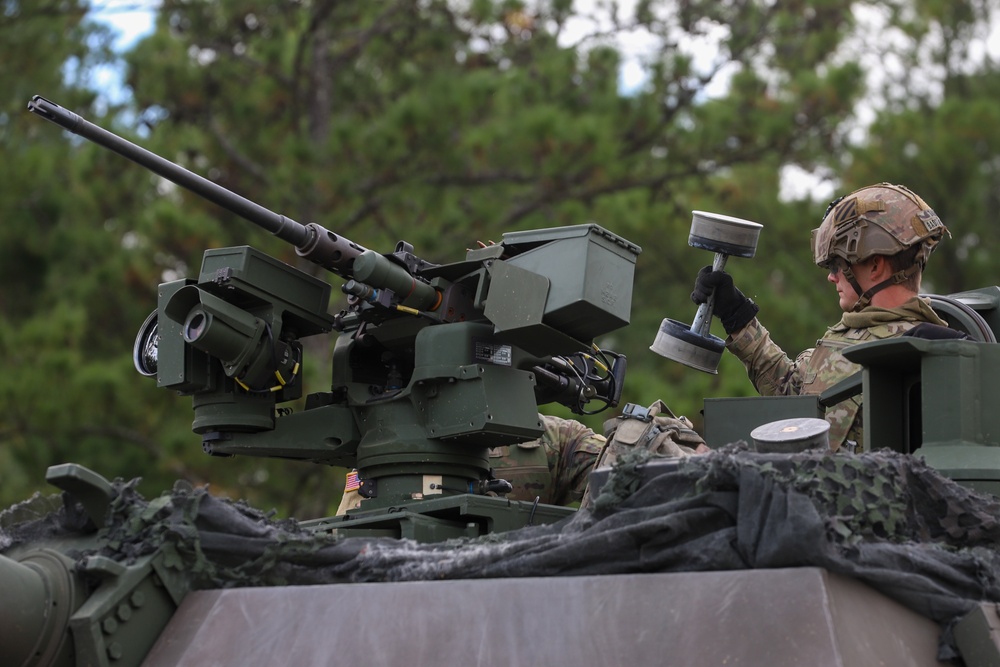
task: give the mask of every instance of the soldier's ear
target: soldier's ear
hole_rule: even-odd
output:
[[[874,255],[868,259],[870,263],[871,278],[876,281],[881,281],[891,276],[892,270],[889,264],[887,257],[880,255]]]

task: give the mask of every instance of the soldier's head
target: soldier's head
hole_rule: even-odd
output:
[[[838,283],[840,275],[855,294],[841,294],[841,305],[844,310],[858,311],[870,304],[873,295],[896,284],[915,294],[919,291],[921,275],[928,258],[948,230],[937,215],[920,197],[904,186],[883,183],[859,189],[830,203],[820,227],[812,231],[812,249],[816,265],[828,270],[832,281]],[[873,268],[866,275],[886,275],[878,280],[863,280],[857,267]]]

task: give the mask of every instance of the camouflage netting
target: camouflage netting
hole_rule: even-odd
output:
[[[947,627],[982,600],[1000,602],[1000,500],[959,486],[913,458],[884,451],[853,456],[756,454],[734,445],[708,455],[692,457],[652,478],[640,455],[622,460],[592,508],[553,525],[527,528],[510,533],[429,545],[385,538],[340,538],[312,535],[292,520],[276,521],[243,503],[226,501],[184,484],[149,502],[135,491],[135,482],[117,483],[103,555],[126,561],[163,547],[169,564],[190,575],[195,588],[468,578],[586,575],[651,572],[676,572],[814,566],[854,577]],[[81,529],[80,512],[63,508],[35,518],[29,504],[0,513],[0,548]],[[950,657],[946,640],[941,658]]]

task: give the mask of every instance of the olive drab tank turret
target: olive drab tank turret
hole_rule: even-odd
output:
[[[628,324],[638,246],[596,224],[510,233],[450,264],[431,265],[402,240],[391,253],[377,253],[313,223],[305,225],[270,211],[36,96],[29,110],[138,163],[247,219],[294,246],[299,255],[339,276],[348,306],[329,315],[330,285],[248,246],[206,250],[198,277],[160,284],[156,307],[139,331],[132,354],[138,372],[192,400],[194,430],[208,455],[278,457],[357,468],[364,504],[346,515],[307,522],[282,521],[180,482],[157,499],[142,499],[133,482],[111,481],[72,462],[49,468],[46,478],[62,497],[36,497],[0,513],[0,662],[6,665],[476,664],[888,665],[995,664],[999,663],[1000,503],[992,494],[1000,493],[1000,346],[1000,287],[932,298],[942,316],[974,340],[896,339],[858,345],[844,353],[864,371],[817,397],[707,399],[704,438],[716,451],[679,460],[636,454],[591,474],[595,507],[578,510],[504,498],[507,483],[491,474],[488,448],[533,440],[541,433],[538,406],[555,402],[581,413],[620,404],[626,367],[624,356],[595,346],[594,339]],[[819,442],[822,407],[859,393],[864,396],[866,455],[751,450],[752,434],[790,442],[786,427],[759,429],[783,418]],[[304,338],[336,333],[329,390],[303,396]],[[282,404],[304,397],[304,409],[293,413]]]

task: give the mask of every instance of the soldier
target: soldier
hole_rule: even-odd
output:
[[[728,336],[725,346],[745,364],[751,381],[761,395],[818,394],[861,369],[849,361],[839,351],[856,343],[905,335],[933,338],[962,338],[966,335],[946,328],[946,324],[932,309],[927,299],[918,298],[922,273],[928,258],[948,230],[932,209],[917,195],[903,186],[884,183],[861,188],[830,203],[820,227],[812,232],[812,249],[816,265],[828,271],[827,280],[836,286],[843,315],[813,347],[791,359],[773,340],[757,318],[758,306],[738,290],[729,274],[706,267],[700,271],[691,300],[701,305],[715,289],[714,314],[719,317]],[[841,447],[855,452],[863,441],[861,399],[855,396],[827,409],[826,418],[831,423],[830,448],[835,451]]]
[[[515,500],[534,501],[537,497],[542,504],[568,505],[581,500],[588,483],[589,475],[605,445],[605,438],[577,421],[546,415],[539,415],[545,430],[540,438],[533,441],[490,449],[489,455],[495,476],[509,481],[514,487],[506,497]],[[344,495],[336,515],[341,515],[350,509],[360,507],[363,500],[357,491],[356,477],[349,476]]]

